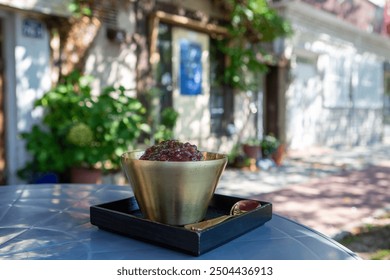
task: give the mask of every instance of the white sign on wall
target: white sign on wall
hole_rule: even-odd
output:
[[[42,23],[36,20],[32,19],[24,19],[22,23],[22,35],[26,37],[33,38],[43,38],[43,34],[44,30],[43,25]]]

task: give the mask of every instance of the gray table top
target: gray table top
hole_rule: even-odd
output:
[[[335,241],[303,225],[276,214],[267,223],[223,245],[197,257],[174,250],[137,240],[100,229],[90,223],[90,206],[121,199],[132,197],[131,187],[108,185],[45,184],[30,185],[0,186],[0,259],[63,259],[68,260],[101,259],[135,259],[139,260],[152,259],[212,259],[216,260],[229,259],[245,260],[256,259],[276,260],[303,259],[360,259],[357,255]]]

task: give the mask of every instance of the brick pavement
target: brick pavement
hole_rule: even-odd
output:
[[[305,183],[288,187],[277,191],[253,196],[254,198],[272,202],[274,212],[285,216],[297,221],[321,232],[327,235],[335,238],[343,232],[348,232],[359,226],[363,223],[369,223],[382,211],[386,209],[390,212],[390,166],[371,166],[362,170],[342,172],[341,174],[335,175]]]
[[[259,199],[272,202],[274,212],[285,216],[297,221],[336,239],[341,236],[343,232],[348,232],[365,223],[369,223],[382,211],[390,211],[390,145],[384,145],[373,147],[360,147],[352,149],[337,150],[325,149],[308,152],[303,156],[297,153],[290,154],[282,167],[254,172],[235,170],[226,170],[217,189],[219,193],[243,197]]]

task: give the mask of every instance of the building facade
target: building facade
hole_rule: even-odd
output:
[[[292,22],[295,34],[284,42],[284,51],[290,62],[289,80],[283,104],[279,104],[285,111],[285,123],[283,129],[286,134],[286,140],[290,148],[297,149],[315,145],[344,146],[369,145],[380,142],[383,136],[383,112],[385,64],[390,58],[389,54],[390,42],[389,37],[381,36],[379,25],[372,17],[363,21],[361,11],[356,9],[355,17],[349,16],[346,20],[330,12],[325,12],[314,5],[307,5],[303,2],[315,3],[320,1],[289,1],[282,8],[286,17]],[[370,11],[367,6],[361,5],[365,10],[365,16],[370,15]],[[328,4],[333,1],[322,1],[322,5]],[[376,6],[373,5],[372,14],[376,13]],[[368,5],[369,0],[360,3]],[[359,24],[356,20],[362,20]]]
[[[0,1],[0,16],[1,36],[0,45],[1,49],[0,60],[0,106],[0,183],[19,183],[16,172],[23,164],[28,156],[25,150],[24,144],[19,137],[20,133],[29,129],[33,123],[38,122],[42,113],[32,109],[34,100],[38,98],[51,87],[51,66],[50,35],[47,23],[50,18],[68,16],[62,12],[67,11],[66,4],[61,1]]]
[[[157,108],[172,107],[180,113],[175,132],[177,138],[195,143],[202,149],[229,153],[236,143],[240,143],[251,137],[260,138],[269,133],[276,135],[292,149],[302,149],[318,145],[365,145],[380,142],[383,134],[383,108],[385,65],[389,60],[390,39],[372,32],[377,28],[377,24],[355,23],[329,11],[331,6],[323,6],[325,1],[274,1],[275,6],[292,24],[294,33],[291,37],[274,41],[270,49],[279,59],[277,64],[271,65],[267,74],[258,76],[258,91],[238,92],[215,84],[220,68],[221,55],[215,50],[215,38],[226,33],[223,24],[225,18],[218,1],[100,1],[100,10],[110,11],[95,22],[84,22],[86,29],[74,28],[75,44],[67,46],[62,57],[58,54],[58,42],[61,38],[54,31],[59,30],[70,17],[67,7],[68,1],[0,1],[1,48],[0,141],[0,166],[2,183],[20,183],[17,173],[29,156],[19,135],[41,119],[43,113],[33,109],[33,102],[50,88],[60,72],[81,64],[85,72],[96,77],[94,87],[97,91],[107,85],[122,85],[131,90],[132,95],[141,97],[149,94],[150,88],[157,88],[160,98],[152,105]]]

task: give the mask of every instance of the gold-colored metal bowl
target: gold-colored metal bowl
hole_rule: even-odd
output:
[[[227,164],[227,155],[208,152],[203,152],[205,160],[199,161],[188,161],[180,162],[158,161],[140,160],[139,158],[145,151],[125,152],[121,157],[121,162],[123,170],[127,177],[141,211],[144,217],[153,221],[159,222],[172,225],[183,225],[200,221],[204,218],[210,201],[214,193],[220,178]]]

